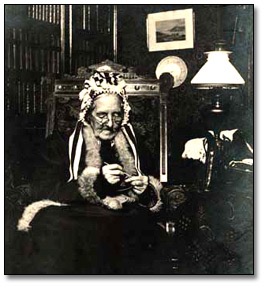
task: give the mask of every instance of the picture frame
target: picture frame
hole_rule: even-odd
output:
[[[147,44],[149,52],[153,51],[172,50],[185,49],[194,48],[194,16],[193,9],[184,9],[182,10],[168,11],[164,12],[148,14],[146,22],[147,30]]]

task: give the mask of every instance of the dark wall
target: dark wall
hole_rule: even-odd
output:
[[[250,140],[253,136],[253,128],[254,94],[254,21],[254,5],[224,5],[223,10],[222,24],[223,30],[223,38],[225,39],[229,49],[233,52],[231,55],[231,61],[238,70],[245,81],[245,84],[241,90],[238,102],[235,102],[235,107],[239,107],[237,111],[237,121],[250,138]]]
[[[233,52],[232,57],[233,62],[243,77],[246,83],[242,91],[230,93],[227,99],[231,104],[230,115],[228,119],[229,127],[238,125],[246,130],[252,137],[253,129],[253,10],[253,5],[176,5],[170,4],[156,5],[130,4],[128,5],[117,5],[118,9],[118,57],[117,62],[124,65],[135,67],[138,74],[155,76],[155,70],[160,60],[169,55],[174,55],[183,59],[188,67],[188,74],[186,80],[180,87],[172,89],[168,101],[168,121],[169,153],[171,158],[176,161],[175,156],[180,157],[184,141],[194,136],[203,135],[205,130],[205,125],[202,120],[201,111],[210,100],[208,93],[197,90],[191,86],[190,81],[206,60],[204,52],[214,49],[214,42],[221,37],[226,40],[229,47]],[[149,52],[146,41],[146,18],[149,13],[161,12],[189,8],[193,8],[195,19],[195,37],[194,48],[189,49]],[[30,144],[41,135],[35,132],[39,130],[44,131],[45,123],[45,118],[41,119],[34,111],[35,119],[29,126],[30,114],[30,103],[28,94],[36,90],[27,90],[27,94],[20,99],[26,100],[26,106],[22,107],[26,110],[26,122],[16,121],[13,110],[10,117],[19,133],[22,129],[32,133],[33,137],[28,139]],[[20,22],[25,22],[26,12],[25,8],[19,5],[12,5],[7,12],[12,14],[13,18],[6,16],[7,39],[16,45],[19,41],[24,28]],[[6,74],[5,87],[10,84],[9,77],[20,75],[29,83],[34,75],[39,78],[37,73],[26,73],[22,70],[15,70]],[[23,86],[22,82],[18,82],[18,86],[12,86],[12,96],[20,96]],[[38,20],[30,18],[26,21],[37,32],[41,31],[40,25],[34,25]],[[59,25],[49,24],[48,34],[55,30],[59,36]],[[6,132],[10,133],[12,126],[6,121]],[[17,25],[16,29],[7,30],[13,22]],[[5,88],[5,97],[7,101],[10,92]],[[46,42],[46,38],[42,38],[43,34],[38,33],[39,39]],[[36,48],[35,38],[32,45]],[[8,66],[7,58],[8,54],[4,65]],[[25,34],[30,33],[26,28]],[[61,48],[57,47],[58,54]],[[9,45],[8,40],[4,44]],[[50,47],[49,43],[44,47]],[[14,91],[18,87],[19,92]],[[45,101],[45,95],[41,100]],[[23,138],[28,135],[22,134]],[[42,41],[41,50],[44,45]],[[25,145],[25,149],[30,148]],[[142,110],[148,107],[144,106]],[[8,149],[9,142],[6,146]],[[21,19],[24,14],[23,21]]]
[[[178,117],[180,122],[189,124],[192,118],[189,116],[197,113],[193,111],[198,109],[197,100],[198,96],[207,95],[206,93],[195,90],[189,83],[201,66],[205,63],[206,59],[204,52],[214,49],[214,42],[223,38],[226,42],[227,48],[232,51],[231,60],[245,80],[246,82],[242,92],[233,92],[234,98],[242,104],[245,110],[253,107],[253,5],[156,5],[144,5],[118,5],[118,62],[125,65],[135,67],[138,74],[148,74],[155,77],[155,70],[160,60],[166,56],[173,55],[180,57],[185,61],[188,68],[188,75],[185,81],[180,87],[175,89],[177,98],[181,101],[178,107],[183,108],[180,113],[186,116]],[[152,52],[148,52],[146,37],[146,19],[148,14],[152,13],[183,9],[192,8],[194,12],[195,22],[195,35],[194,48],[190,49],[173,50]],[[195,110],[186,109],[191,107]],[[239,93],[243,96],[238,97]]]
[[[118,61],[127,65],[134,66],[142,73],[148,73],[153,74],[158,63],[162,58],[172,54],[181,57],[186,61],[190,71],[189,75],[192,75],[197,68],[197,59],[202,59],[202,52],[209,49],[213,46],[213,41],[216,40],[217,34],[217,9],[216,5],[134,5],[118,5],[118,38],[119,42]],[[149,52],[148,51],[146,39],[146,18],[149,13],[153,13],[183,9],[187,9],[188,8],[193,8],[195,15],[195,45],[194,49],[174,50],[167,51]]]
[[[155,78],[155,70],[161,59],[167,56],[172,55],[178,56],[184,60],[188,69],[188,74],[184,83],[179,87],[171,90],[168,102],[168,121],[169,131],[175,133],[178,127],[185,128],[199,122],[201,117],[199,109],[202,105],[201,95],[206,93],[197,91],[191,86],[190,81],[205,61],[205,57],[204,52],[213,49],[215,40],[217,40],[219,31],[219,7],[216,5],[118,5],[119,20],[118,27],[118,38],[119,42],[118,46],[118,62],[130,66],[134,66],[137,70],[137,74],[148,74]],[[146,39],[146,22],[147,14],[152,13],[183,9],[193,8],[195,19],[195,39],[194,48],[190,49],[173,50],[152,52],[148,51]]]
[[[197,90],[191,86],[190,81],[205,62],[206,58],[204,52],[214,49],[215,42],[220,39],[225,39],[228,49],[232,50],[231,58],[232,62],[246,81],[244,89],[226,92],[225,102],[229,109],[225,119],[223,127],[227,129],[238,127],[248,131],[249,136],[252,140],[253,108],[253,33],[253,5],[156,5],[118,5],[118,63],[136,68],[138,74],[147,75],[155,77],[155,70],[160,60],[167,56],[178,56],[184,60],[188,68],[188,74],[184,83],[179,87],[171,90],[168,101],[168,134],[169,158],[178,166],[185,141],[193,137],[204,136],[206,130],[211,129],[205,124],[201,113],[211,100],[211,92]],[[192,8],[194,13],[195,33],[194,48],[188,49],[149,52],[147,47],[146,20],[148,14],[152,13],[183,9]]]

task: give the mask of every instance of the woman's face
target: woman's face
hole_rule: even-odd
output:
[[[111,94],[102,94],[96,98],[93,104],[93,109],[90,113],[89,120],[94,132],[95,136],[101,140],[112,140],[116,135],[120,129],[122,123],[123,117],[123,110],[121,104],[121,99],[117,95]]]

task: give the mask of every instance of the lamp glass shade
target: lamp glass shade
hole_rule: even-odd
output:
[[[230,51],[212,51],[210,52],[206,52],[207,56],[208,56],[207,61],[194,77],[191,81],[191,84],[195,85],[197,88],[201,89],[218,88],[235,89],[244,84],[245,82],[239,73],[231,63],[229,57]]]

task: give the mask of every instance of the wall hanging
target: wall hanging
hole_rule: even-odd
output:
[[[146,22],[147,30],[147,43],[149,51],[158,51],[167,50],[184,49],[193,48],[194,44],[194,18],[193,9],[185,9],[183,10],[179,10],[156,13],[148,14]]]

